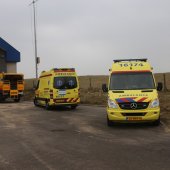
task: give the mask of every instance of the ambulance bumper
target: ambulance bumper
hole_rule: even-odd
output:
[[[107,113],[109,120],[113,121],[114,122],[128,122],[126,123],[133,122],[131,123],[140,122],[154,122],[154,121],[159,119],[160,115],[160,108],[154,108],[153,110],[153,108],[142,110],[123,110],[107,108]]]

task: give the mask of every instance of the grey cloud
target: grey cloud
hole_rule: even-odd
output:
[[[86,0],[49,0],[39,0],[37,3],[37,16],[38,54],[41,58],[41,63],[39,67],[39,71],[49,69],[52,67],[76,67],[78,71],[79,75],[108,74],[108,70],[112,63],[112,60],[116,58],[125,58],[148,57],[156,72],[168,72],[169,70],[168,58],[170,54],[169,45],[170,47],[170,2],[167,0]],[[2,8],[0,12],[0,19],[3,23],[0,29],[2,38],[6,39],[22,53],[22,62],[18,66],[18,70],[26,75],[26,77],[31,77],[35,76],[34,65],[33,36],[33,31],[31,25],[32,8],[28,6],[31,0],[12,0],[0,0]]]

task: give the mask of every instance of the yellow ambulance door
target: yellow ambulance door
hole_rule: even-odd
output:
[[[54,97],[57,98],[64,99],[63,102],[65,99],[65,103],[72,103],[77,102],[79,93],[78,91],[79,87],[78,83],[77,78],[76,76],[56,76],[58,77],[54,77],[54,89],[58,89],[57,90],[54,94]]]
[[[50,99],[50,77],[45,77],[44,80],[43,84],[44,82],[43,91],[44,95],[43,93],[45,99],[48,100]]]
[[[78,101],[79,95],[79,90],[78,92],[79,88],[77,77],[73,76],[71,77],[67,77],[66,84],[67,84],[67,88],[66,92],[67,90],[66,97],[67,99],[68,97],[68,101],[66,102],[73,103],[74,103]]]

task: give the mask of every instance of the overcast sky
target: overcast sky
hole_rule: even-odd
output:
[[[155,72],[170,72],[170,0],[38,0],[36,8],[37,10],[37,25],[38,55],[41,59],[41,62],[39,66],[39,73],[43,70],[48,70],[55,67],[75,67],[79,75],[107,75],[112,63],[113,59],[132,58],[148,58],[153,67]],[[21,52],[21,63],[18,64],[18,72],[24,73],[26,78],[30,78],[35,77],[35,66],[33,30],[33,11],[31,6],[29,6],[32,0],[0,0],[1,7],[0,14],[0,36]]]

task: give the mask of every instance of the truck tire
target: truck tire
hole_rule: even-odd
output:
[[[0,98],[0,103],[5,102],[5,98]]]
[[[14,99],[14,102],[20,102],[20,98],[16,99]]]
[[[3,97],[2,93],[0,93],[0,102],[4,102],[5,100],[4,95]]]

